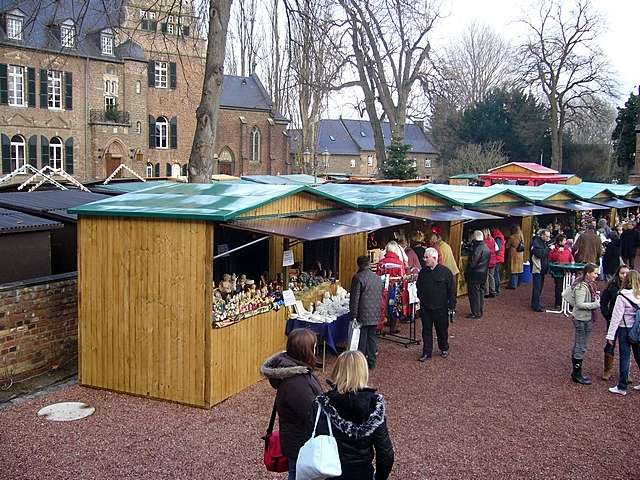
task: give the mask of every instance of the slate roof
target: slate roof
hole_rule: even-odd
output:
[[[340,119],[321,119],[318,131],[318,151],[322,153],[326,148],[331,154],[354,155],[359,155],[361,151],[375,151],[375,146],[371,124],[368,120]],[[406,124],[405,129],[405,142],[411,145],[411,153],[426,153],[435,154],[439,151],[434,147],[429,138],[417,124]],[[389,122],[382,122],[382,128],[385,145],[389,146],[391,139],[391,131]]]
[[[62,220],[74,222],[77,216],[68,212],[69,208],[107,198],[111,198],[109,196],[72,189],[67,190],[46,190],[30,192],[12,192],[0,193],[0,206],[24,212]]]
[[[85,1],[77,0],[52,1],[32,0],[0,0],[0,12],[5,13],[17,8],[25,14],[23,26],[23,40],[12,40],[7,38],[5,30],[0,26],[0,43],[7,45],[17,45],[39,49],[104,59],[119,60],[118,54],[124,55],[128,58],[136,58],[139,54],[138,45],[133,42],[129,45],[123,44],[124,48],[114,51],[115,55],[102,55],[99,45],[99,32],[105,29],[120,25],[122,0],[89,0]],[[67,19],[73,19],[76,30],[75,48],[62,48],[60,43],[59,32],[55,27]]]
[[[45,219],[20,212],[3,208],[0,208],[0,234],[16,233],[20,233],[28,231],[38,231],[58,229],[63,227],[62,223]]]
[[[247,109],[272,112],[276,122],[288,123],[288,120],[280,113],[274,110],[274,105],[268,93],[257,76],[253,74],[248,77],[237,76],[233,75],[225,75],[223,81],[223,86],[220,101],[220,106],[228,108]]]

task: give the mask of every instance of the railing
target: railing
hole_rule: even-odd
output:
[[[119,111],[115,109],[108,109],[104,110],[92,109],[90,112],[90,124],[114,124],[119,125],[130,126],[131,125],[129,112]]]

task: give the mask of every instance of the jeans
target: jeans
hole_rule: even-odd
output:
[[[619,327],[616,335],[619,342],[619,374],[618,389],[626,391],[628,386],[628,379],[630,367],[630,357],[632,352],[637,365],[640,369],[640,345],[637,344],[633,345],[629,342],[629,335],[628,337],[629,328]]]
[[[287,480],[296,480],[296,463],[297,459],[295,458],[288,458],[288,465],[289,467]]]
[[[501,265],[503,264],[497,264],[495,268],[494,276],[495,284],[495,293],[498,294],[500,293],[501,275]]]
[[[511,273],[510,276],[509,287],[512,288],[517,288],[517,287],[519,283],[519,273]]]
[[[362,352],[367,359],[367,362],[370,369],[375,368],[376,364],[377,341],[377,337],[376,333],[377,325],[369,325],[360,327],[360,335],[358,347],[358,350]]]
[[[432,356],[433,344],[433,327],[435,326],[438,348],[442,351],[449,351],[448,336],[448,310],[445,308],[431,310],[421,309],[422,329],[423,350],[422,354],[428,356]]]
[[[483,315],[484,297],[484,290],[485,282],[469,282],[468,285],[468,293],[471,311],[472,314],[477,317],[481,317]]]
[[[572,318],[575,329],[575,338],[573,350],[573,358],[580,360],[583,359],[586,352],[588,343],[592,330],[593,323],[591,320],[581,321]]]
[[[555,301],[554,305],[557,306],[561,306],[562,304],[562,294],[564,282],[564,278],[562,277],[554,277],[554,291]]]
[[[488,270],[487,275],[487,279],[485,285],[485,295],[489,295],[491,294],[495,295],[496,291],[495,286],[495,272],[498,268],[495,266],[493,267],[489,267]]]
[[[534,309],[538,309],[542,308],[540,301],[541,294],[544,286],[544,274],[540,273],[533,273],[532,278],[533,276],[533,281],[531,303],[531,307]]]

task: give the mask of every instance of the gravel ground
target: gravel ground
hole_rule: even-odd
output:
[[[625,398],[609,394],[606,389],[614,383],[600,380],[605,321],[597,322],[584,370],[595,379],[591,387],[576,386],[569,379],[573,328],[569,319],[558,315],[534,313],[528,309],[530,287],[524,286],[516,291],[505,290],[499,298],[488,301],[484,320],[475,321],[462,318],[469,312],[467,298],[460,299],[457,322],[450,329],[451,356],[446,360],[436,357],[426,365],[417,362],[420,346],[405,347],[382,341],[378,368],[370,380],[387,398],[389,427],[396,450],[396,463],[391,477],[395,479],[640,479],[640,432],[636,424],[640,410],[640,392],[631,391]],[[17,479],[281,479],[283,475],[268,474],[261,465],[261,440],[272,407],[273,389],[264,381],[208,411],[86,388],[73,385],[0,411],[0,478]],[[97,407],[96,413],[83,421],[65,423],[48,422],[35,416],[38,408],[56,401],[85,401]],[[543,298],[550,305],[552,288],[550,281]],[[640,378],[635,364],[631,372],[633,380]]]

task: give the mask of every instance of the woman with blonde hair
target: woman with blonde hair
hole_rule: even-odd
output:
[[[618,295],[614,307],[606,337],[608,345],[613,346],[616,338],[619,340],[619,380],[616,386],[609,388],[610,393],[622,395],[626,395],[628,386],[628,378],[630,366],[630,357],[632,352],[637,365],[640,369],[640,345],[631,343],[629,337],[629,331],[634,325],[636,312],[640,307],[640,274],[634,270],[629,270],[623,284],[623,288]],[[635,390],[640,390],[640,384],[633,387]]]
[[[509,284],[506,288],[509,289],[513,289],[517,288],[519,281],[519,275],[523,273],[524,255],[525,248],[524,239],[520,226],[513,224],[510,228],[510,235],[505,246],[507,254],[510,275]]]
[[[317,397],[307,421],[307,433],[309,437],[313,430],[317,409],[321,408],[323,413],[331,423],[333,434],[337,442],[343,474],[335,479],[345,480],[366,479],[385,480],[389,477],[394,461],[394,450],[387,430],[384,398],[373,389],[367,386],[369,373],[365,357],[360,351],[346,351],[339,356],[333,369],[330,379],[333,389],[326,393]],[[328,435],[328,424],[322,417],[316,426],[316,435]],[[376,462],[375,475],[373,466],[374,452]]]

